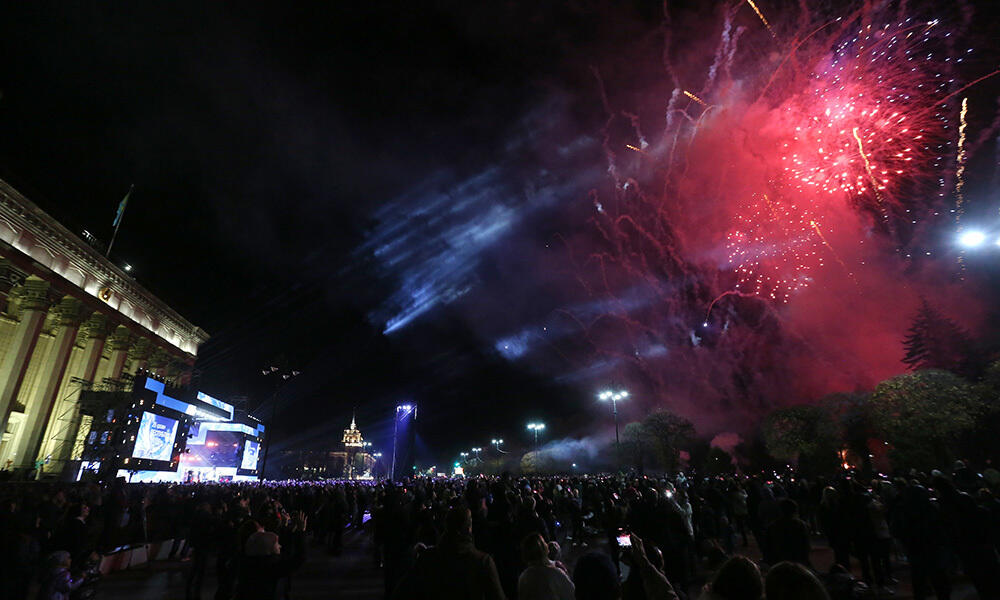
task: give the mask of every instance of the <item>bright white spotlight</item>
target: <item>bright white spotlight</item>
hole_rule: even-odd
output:
[[[960,236],[959,241],[963,246],[970,248],[978,247],[984,243],[986,239],[986,235],[980,231],[973,230],[964,233]]]

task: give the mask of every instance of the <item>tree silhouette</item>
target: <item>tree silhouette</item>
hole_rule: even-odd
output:
[[[974,343],[970,335],[956,323],[939,312],[924,300],[904,338],[905,353],[903,361],[913,371],[933,369],[945,370],[967,376],[974,376],[979,369],[975,359]]]

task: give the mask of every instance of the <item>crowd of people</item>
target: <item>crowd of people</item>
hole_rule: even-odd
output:
[[[37,597],[43,600],[85,599],[95,592],[100,556],[131,546],[160,541],[170,557],[186,561],[186,598],[290,599],[295,571],[305,562],[310,544],[334,555],[341,553],[345,532],[354,529],[372,537],[372,562],[383,571],[386,598],[652,600],[699,597],[715,600],[887,597],[893,593],[898,567],[906,561],[914,597],[948,599],[956,576],[969,580],[982,599],[1000,598],[1000,473],[988,469],[984,476],[958,462],[950,472],[910,473],[896,478],[842,475],[831,479],[777,475],[699,477],[687,472],[668,477],[619,476],[423,478],[397,482],[280,482],[221,484],[187,484],[7,483],[0,486],[0,600]],[[834,556],[833,567],[819,571],[813,561],[815,540],[825,539]],[[214,570],[215,589],[204,589],[208,570]]]

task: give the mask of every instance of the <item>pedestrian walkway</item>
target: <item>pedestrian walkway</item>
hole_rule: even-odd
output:
[[[344,548],[341,556],[333,556],[323,547],[309,544],[307,548],[307,561],[293,576],[290,598],[297,600],[383,600],[382,573],[373,564],[371,542],[366,532],[352,530],[345,533],[343,540]],[[98,588],[98,598],[110,600],[180,600],[185,598],[185,583],[189,562],[174,560],[154,562],[140,568],[116,572],[102,580]],[[201,595],[202,600],[213,600],[217,585],[213,559],[207,571]]]

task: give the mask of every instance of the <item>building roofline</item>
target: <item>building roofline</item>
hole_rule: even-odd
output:
[[[208,340],[209,334],[186,319],[130,276],[101,253],[24,196],[4,180],[0,179],[0,239],[55,273],[63,277],[168,343],[196,357],[198,346]],[[100,292],[105,289],[110,293],[108,299],[101,298]],[[77,282],[67,274],[79,275]]]

